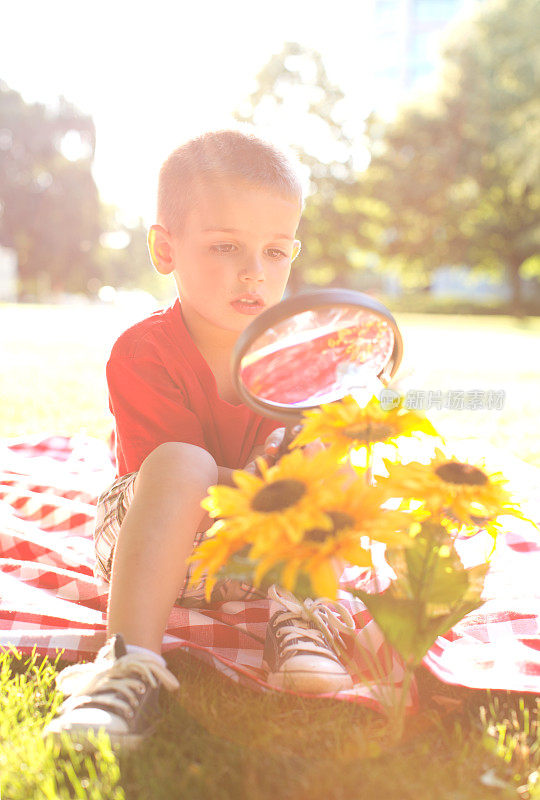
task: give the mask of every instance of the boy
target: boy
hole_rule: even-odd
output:
[[[115,343],[107,366],[110,406],[116,422],[118,479],[99,499],[95,537],[96,572],[110,581],[107,638],[94,663],[70,666],[56,677],[59,688],[70,695],[44,733],[57,735],[64,731],[83,740],[89,729],[104,728],[115,743],[134,746],[157,727],[159,684],[172,691],[180,685],[159,653],[169,613],[177,599],[189,605],[202,600],[204,588],[187,589],[186,559],[211,523],[199,505],[211,484],[232,482],[232,470],[252,466],[256,457],[277,447],[282,435],[275,422],[259,416],[239,401],[230,372],[231,353],[238,336],[259,313],[282,299],[292,263],[301,245],[295,237],[302,209],[301,184],[283,155],[267,143],[232,130],[202,135],[175,150],[161,168],[158,189],[157,223],[150,227],[148,242],[152,263],[161,274],[173,274],[180,297],[173,306],[146,319],[126,331]],[[287,674],[305,675],[306,667],[321,681],[313,691],[334,691],[351,686],[351,678],[317,629],[299,618],[290,603],[279,606],[271,621],[265,655],[273,685],[282,685]],[[213,601],[250,596],[250,589],[227,581],[215,587]]]

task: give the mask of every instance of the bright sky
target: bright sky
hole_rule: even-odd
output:
[[[162,160],[181,142],[205,130],[233,125],[231,113],[255,88],[255,76],[275,52],[280,52],[285,41],[296,41],[321,53],[330,79],[346,92],[349,119],[361,122],[370,108],[370,20],[374,0],[269,0],[255,0],[154,0],[140,3],[123,0],[95,0],[91,4],[77,0],[18,0],[3,5],[0,41],[0,78],[30,102],[54,104],[60,94],[94,119],[97,131],[94,176],[103,200],[121,207],[128,221],[139,215],[149,224],[153,221],[157,175]]]

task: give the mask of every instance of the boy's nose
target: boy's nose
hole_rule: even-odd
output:
[[[239,277],[241,280],[246,282],[255,281],[259,282],[264,280],[264,271],[263,266],[257,258],[253,258],[246,262],[243,265],[239,272]]]

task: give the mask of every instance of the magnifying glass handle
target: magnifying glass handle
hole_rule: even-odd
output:
[[[280,447],[280,456],[287,452],[289,446],[299,433],[301,429],[302,425],[297,423],[295,424],[290,424],[286,426],[284,435],[283,440]]]
[[[284,455],[288,452],[289,446],[300,431],[301,425],[297,423],[288,424],[284,429],[284,434],[279,446],[273,446],[272,451],[265,455],[270,456],[271,463],[275,463]]]

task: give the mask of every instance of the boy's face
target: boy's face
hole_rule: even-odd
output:
[[[181,298],[183,315],[190,330],[238,334],[260,313],[281,300],[288,278],[292,260],[300,247],[295,236],[301,213],[300,201],[239,181],[214,180],[207,182],[196,192],[189,212],[183,221],[183,229],[180,235],[167,234],[170,262],[164,270],[156,262],[160,257],[159,243],[165,230],[155,225],[149,235],[150,248],[154,263],[160,271],[173,272]]]

